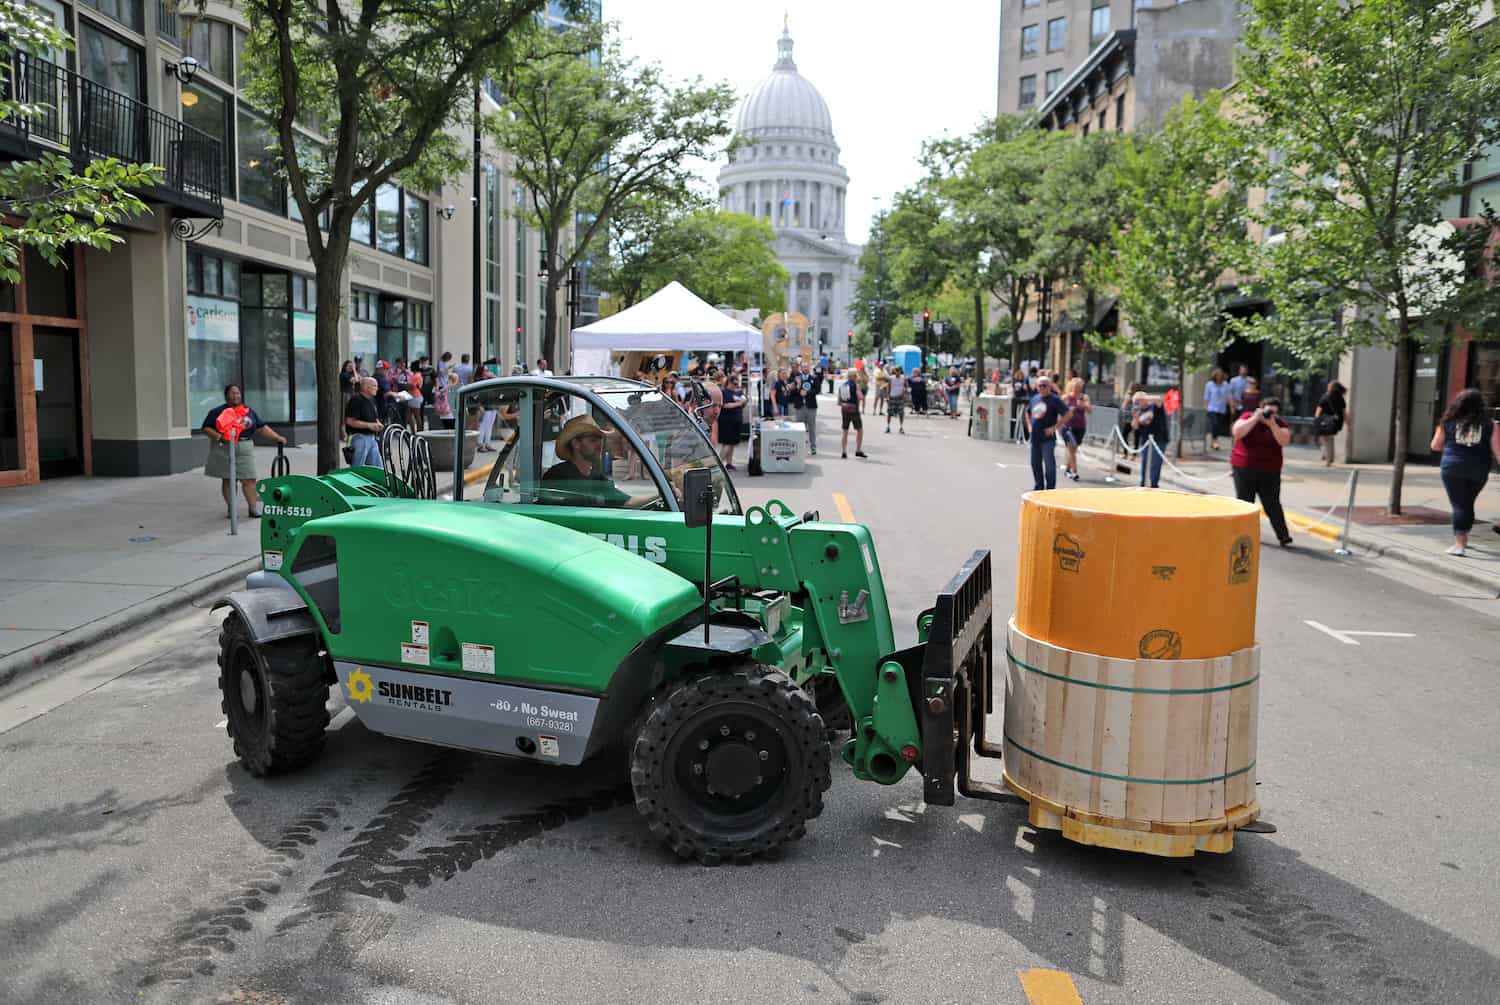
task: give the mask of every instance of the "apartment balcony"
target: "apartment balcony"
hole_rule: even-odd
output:
[[[140,101],[89,80],[64,67],[24,53],[15,54],[12,81],[0,85],[6,97],[38,107],[38,115],[0,120],[0,158],[34,158],[50,152],[66,155],[81,168],[96,158],[113,157],[128,163],[156,165],[164,169],[159,183],[137,192],[146,202],[168,206],[173,217],[223,218],[221,183],[222,157],[218,140]]]

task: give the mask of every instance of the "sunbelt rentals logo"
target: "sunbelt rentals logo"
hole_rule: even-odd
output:
[[[347,690],[349,699],[357,703],[364,704],[372,700],[374,691],[373,679],[363,669],[356,669],[351,672],[345,685]]]

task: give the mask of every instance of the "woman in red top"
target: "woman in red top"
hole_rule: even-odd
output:
[[[1247,502],[1254,502],[1257,494],[1280,544],[1285,548],[1292,542],[1279,497],[1284,448],[1291,440],[1291,429],[1279,416],[1280,400],[1268,396],[1255,410],[1243,412],[1232,428],[1233,445],[1231,461],[1237,498]]]

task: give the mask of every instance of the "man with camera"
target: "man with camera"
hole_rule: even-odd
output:
[[[1291,442],[1291,427],[1279,416],[1280,402],[1275,396],[1263,399],[1255,410],[1243,412],[1232,428],[1233,445],[1231,461],[1237,498],[1247,502],[1255,502],[1258,496],[1279,543],[1285,548],[1292,543],[1279,496],[1284,447]]]

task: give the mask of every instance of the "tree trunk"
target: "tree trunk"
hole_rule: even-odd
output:
[[[543,251],[543,259],[547,273],[542,311],[543,324],[539,347],[541,357],[547,360],[549,368],[555,373],[560,369],[567,371],[555,357],[558,341],[556,291],[560,281],[557,264],[559,259],[558,246],[561,239],[561,227],[552,225],[547,231]]]
[[[1392,412],[1394,426],[1393,431],[1393,459],[1391,480],[1388,498],[1388,510],[1391,515],[1401,515],[1401,498],[1406,460],[1409,448],[1409,407],[1412,372],[1412,355],[1409,340],[1409,320],[1403,311],[1398,320],[1398,332],[1395,400]]]
[[[345,254],[334,254],[330,246],[315,264],[317,300],[315,319],[315,363],[317,378],[317,473],[325,474],[342,466],[341,439],[344,400],[339,378],[341,362],[340,357],[339,322],[341,307],[341,283]],[[373,369],[374,360],[365,364]]]
[[[982,289],[976,289],[973,294],[976,338],[975,336],[976,354],[975,370],[976,386],[976,396],[984,391],[986,326]]]

